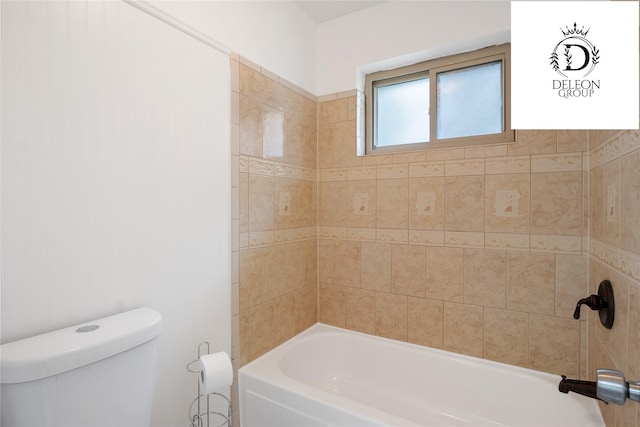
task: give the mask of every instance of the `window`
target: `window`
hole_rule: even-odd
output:
[[[447,147],[510,142],[514,141],[514,134],[510,127],[509,80],[509,45],[505,44],[463,54],[441,58],[391,70],[368,74],[365,79],[366,153],[413,150],[431,147]]]

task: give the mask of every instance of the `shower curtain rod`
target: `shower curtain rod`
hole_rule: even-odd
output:
[[[146,1],[142,0],[123,0],[123,2],[132,6],[150,15],[195,39],[211,47],[228,56],[231,54],[231,50],[227,47],[180,20],[165,12]]]

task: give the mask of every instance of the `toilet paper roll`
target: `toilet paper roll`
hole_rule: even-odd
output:
[[[230,386],[233,381],[233,370],[230,358],[226,352],[218,352],[212,354],[202,355],[198,361],[198,367],[200,371],[200,380],[201,392],[207,394],[215,392],[222,388]]]

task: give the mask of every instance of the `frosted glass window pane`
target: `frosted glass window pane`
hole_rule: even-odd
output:
[[[429,141],[429,81],[427,77],[421,79],[384,86],[375,89],[376,104],[376,134],[375,143],[377,147],[424,142]]]
[[[437,79],[437,138],[440,139],[499,133],[503,131],[502,63],[500,61],[491,63],[438,74]]]

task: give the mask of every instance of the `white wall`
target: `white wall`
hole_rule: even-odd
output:
[[[2,343],[141,306],[153,307],[164,316],[164,330],[160,337],[153,426],[186,426],[189,401],[195,396],[196,376],[185,371],[185,364],[195,358],[198,342],[210,340],[214,350],[230,350],[230,81],[228,57],[122,2],[2,2],[1,137],[1,247]]]
[[[291,1],[222,1],[218,0],[198,1],[176,1],[154,0],[150,2],[158,8],[181,20],[248,59],[260,65],[304,89],[312,93],[316,92],[315,40],[316,24],[296,5]]]
[[[492,44],[498,44],[509,40],[510,20],[510,1],[390,1],[317,25],[316,70],[317,78],[316,95],[323,95],[357,88],[358,69],[371,71],[389,66],[396,66],[440,56],[476,49]]]

